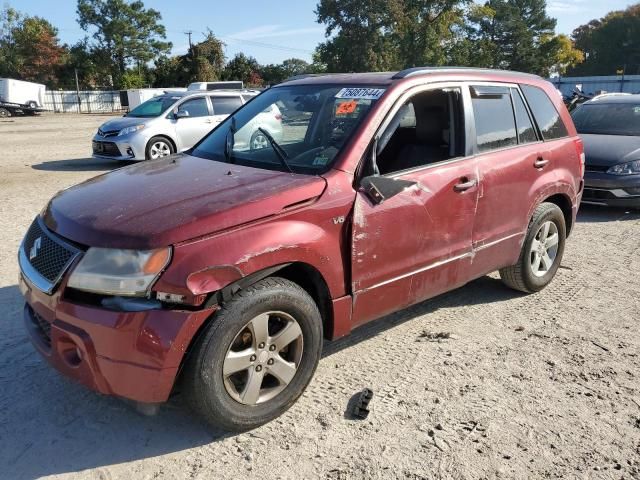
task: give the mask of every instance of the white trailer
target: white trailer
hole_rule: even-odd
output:
[[[44,110],[45,93],[46,85],[6,78],[0,78],[0,117],[7,117],[17,112],[21,112],[27,114],[31,114]]]

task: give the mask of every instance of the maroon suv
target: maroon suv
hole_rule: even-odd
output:
[[[245,104],[186,154],[128,166],[58,193],[31,225],[19,250],[25,322],[35,346],[55,368],[95,390],[145,403],[165,402],[178,387],[209,422],[230,430],[247,430],[271,420],[291,406],[311,380],[321,354],[323,338],[340,338],[361,324],[455,288],[497,269],[507,286],[526,292],[538,292],[552,280],[562,259],[566,238],[574,223],[583,188],[583,146],[553,85],[536,76],[488,70],[415,68],[396,73],[348,74],[298,77],[272,88]],[[282,115],[283,131],[276,141],[258,122],[274,104]],[[257,148],[234,140],[258,131],[267,139]]]

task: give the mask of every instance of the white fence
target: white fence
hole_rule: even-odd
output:
[[[120,105],[120,91],[80,91],[79,94],[75,91],[55,91],[47,90],[45,94],[45,109],[57,113],[85,113],[118,112],[126,109]]]

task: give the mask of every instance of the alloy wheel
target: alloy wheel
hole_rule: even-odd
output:
[[[547,221],[541,225],[531,244],[529,255],[532,272],[536,277],[542,277],[550,271],[557,257],[559,240],[559,233],[556,224],[552,221]]]
[[[149,150],[151,159],[155,159],[171,155],[171,150],[169,145],[167,143],[159,141],[154,143]]]
[[[266,137],[262,134],[258,134],[253,137],[253,138],[251,142],[251,149],[254,150],[263,149],[268,147],[268,141]]]
[[[271,311],[257,316],[248,322],[236,336],[228,350],[223,365],[223,378],[226,391],[237,402],[247,405],[256,405],[270,400],[283,391],[295,376],[301,360],[303,351],[303,335],[299,324],[292,316],[283,312]]]

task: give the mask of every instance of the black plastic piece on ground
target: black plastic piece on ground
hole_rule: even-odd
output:
[[[373,391],[368,388],[364,388],[360,394],[353,408],[353,417],[360,419],[366,419],[370,411],[368,407],[370,402],[373,397]]]

